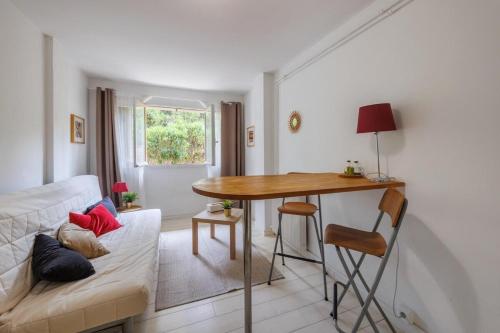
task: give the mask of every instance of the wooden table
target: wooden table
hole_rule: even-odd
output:
[[[231,216],[227,217],[225,216],[223,211],[215,212],[212,213],[205,210],[201,212],[192,218],[192,250],[194,255],[198,255],[198,223],[210,223],[210,236],[212,239],[215,238],[215,224],[225,225],[229,225],[230,229],[230,259],[233,260],[236,258],[236,247],[235,243],[236,233],[236,224],[241,218],[243,214],[243,209],[233,208],[231,210]]]
[[[364,178],[344,178],[335,173],[307,173],[303,174],[274,175],[262,176],[218,177],[205,179],[195,182],[192,187],[193,191],[204,196],[222,199],[243,200],[244,208],[244,282],[245,316],[245,332],[250,333],[252,329],[251,272],[251,200],[257,200],[323,194],[380,189],[405,186],[405,182],[394,181],[379,183],[370,181]]]

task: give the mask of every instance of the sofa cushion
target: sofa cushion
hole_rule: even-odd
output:
[[[68,221],[68,212],[73,211],[82,211],[91,204],[101,199],[100,190],[97,177],[93,176],[78,176],[67,180],[9,194],[0,195],[0,314],[12,309],[28,293],[35,283],[31,268],[32,252],[35,235],[41,232],[55,236],[60,225]]]
[[[77,251],[89,259],[98,257],[110,253],[97,239],[93,231],[85,229],[73,223],[65,223],[60,228],[57,237],[64,247]]]
[[[25,298],[11,311],[0,317],[0,332],[19,333],[39,332],[52,333],[67,333],[78,332],[142,313],[154,299],[152,290],[155,275],[157,275],[156,265],[161,219],[161,212],[157,210],[144,210],[120,215],[123,227],[99,237],[99,241],[110,250],[110,254],[90,260],[95,269],[96,273],[84,280],[65,283],[58,283],[43,281],[38,282]]]
[[[71,212],[70,211],[69,216],[70,222],[78,225],[83,228],[93,231],[97,237],[121,227],[121,225],[114,217],[105,207],[104,205],[100,204],[93,209],[87,214],[82,214]]]
[[[84,212],[84,214],[87,214],[96,207],[101,204],[103,204],[111,214],[115,217],[117,217],[118,213],[115,206],[113,202],[109,196],[106,196],[101,200],[88,207],[87,208]]]
[[[68,282],[83,279],[93,275],[95,271],[91,263],[81,254],[75,251],[66,248],[57,240],[49,236],[42,234],[35,236],[35,241],[33,251],[33,257],[32,270],[37,279],[58,282]]]

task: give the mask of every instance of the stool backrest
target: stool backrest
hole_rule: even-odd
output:
[[[379,204],[379,210],[384,212],[388,214],[391,218],[392,223],[392,227],[396,227],[400,219],[403,208],[405,204],[406,199],[402,193],[395,189],[387,189],[382,198]]]

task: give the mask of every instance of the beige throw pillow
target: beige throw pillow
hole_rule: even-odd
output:
[[[89,259],[99,257],[109,253],[109,252],[97,239],[93,231],[85,229],[73,223],[65,223],[60,227],[57,239],[66,247],[80,253]]]

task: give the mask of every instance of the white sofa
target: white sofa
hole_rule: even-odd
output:
[[[52,283],[45,281],[34,281],[31,269],[31,257],[35,235],[40,232],[54,236],[61,224],[67,221],[69,211],[83,211],[87,206],[100,200],[101,196],[97,176],[77,176],[68,180],[10,194],[0,196],[0,333],[24,332],[49,333],[62,332],[66,333],[83,331],[126,319],[141,313],[146,309],[153,285],[161,220],[160,210],[144,210],[130,213],[120,214],[119,220],[124,227],[99,237],[100,241],[111,253],[91,260],[96,272],[91,277],[78,281],[66,283]]]

